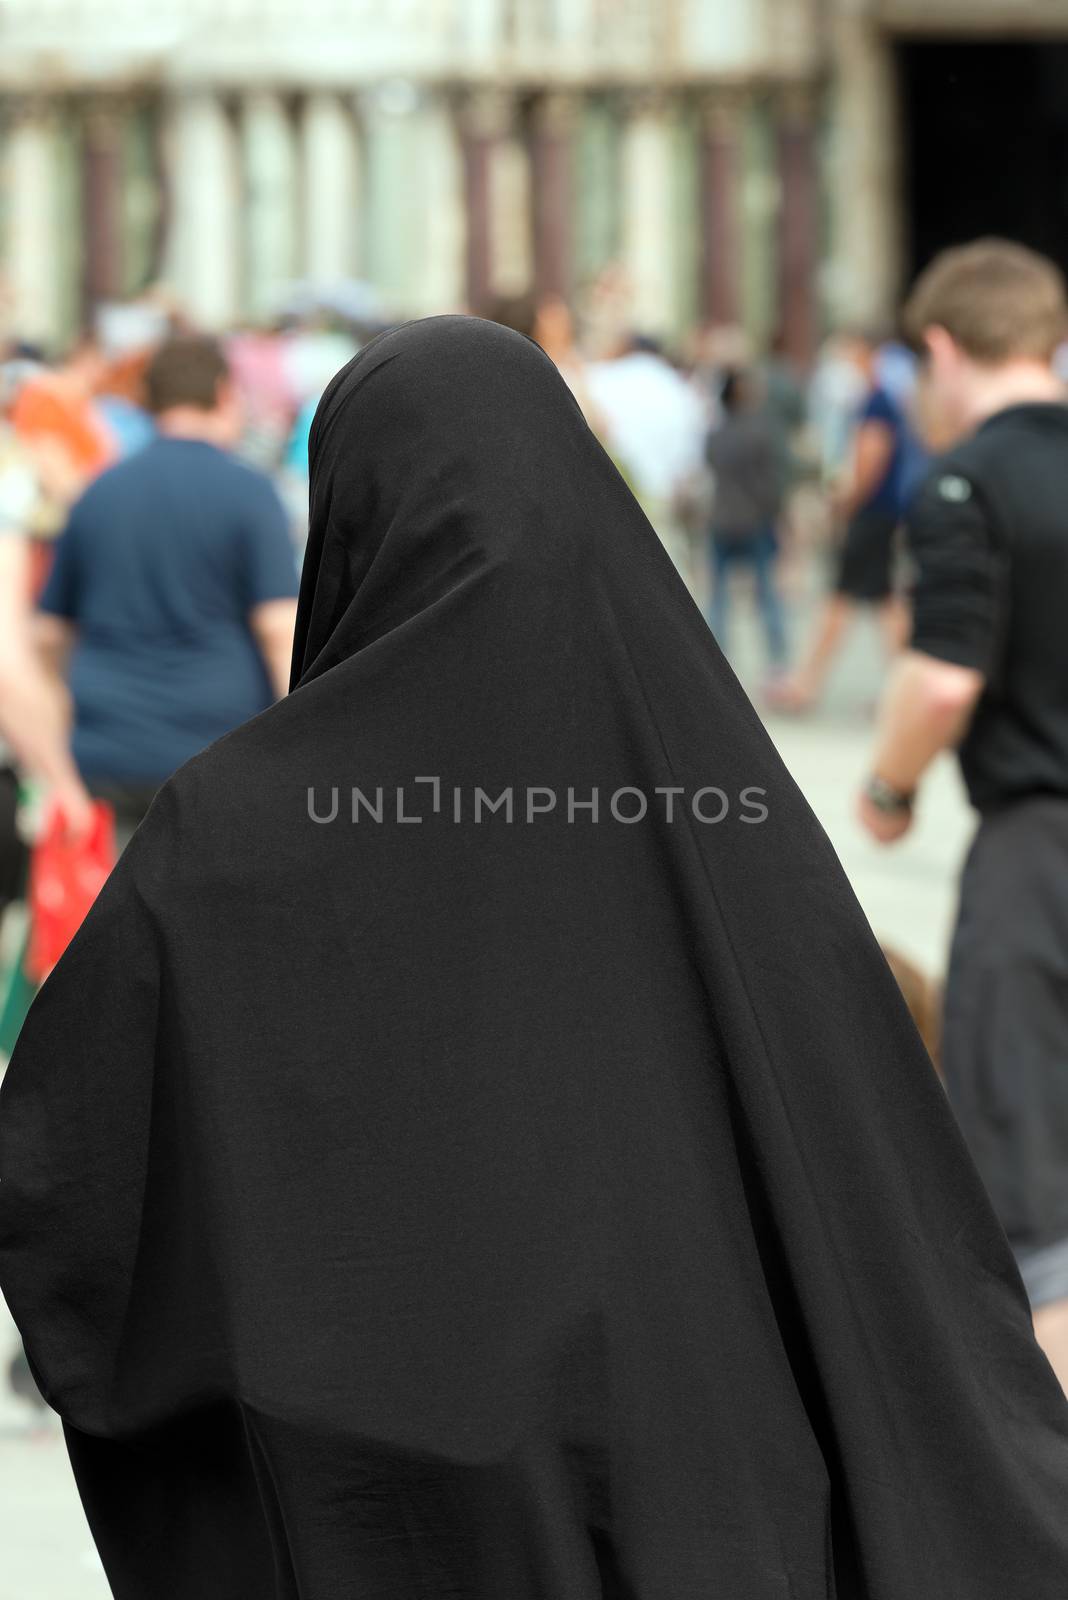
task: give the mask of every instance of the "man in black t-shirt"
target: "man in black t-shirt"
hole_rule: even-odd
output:
[[[916,569],[912,639],[887,688],[873,770],[860,798],[860,820],[883,843],[899,838],[910,826],[918,780],[939,750],[956,745],[968,792],[981,820],[964,872],[946,993],[943,1056],[947,1091],[1011,1243],[1032,1302],[1037,1337],[1068,1390],[1068,403],[1050,361],[1068,326],[1064,281],[1053,264],[1015,244],[988,239],[943,253],[921,276],[905,310],[908,333],[924,355],[928,399],[958,443],[937,461],[907,520],[908,541]]]

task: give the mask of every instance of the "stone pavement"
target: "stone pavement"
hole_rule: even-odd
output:
[[[941,970],[953,912],[955,874],[972,827],[952,762],[946,759],[931,773],[913,836],[886,851],[864,837],[851,818],[856,786],[865,770],[871,744],[870,708],[878,690],[879,662],[871,631],[859,627],[831,684],[827,708],[813,719],[774,719],[769,726],[789,767],[832,840],[876,933],[931,972]],[[15,1436],[14,1430],[27,1414],[0,1391],[0,1600],[105,1600],[109,1592],[80,1511],[59,1431],[35,1441]],[[739,617],[739,671],[745,682],[759,678],[759,651],[750,626]],[[0,1307],[0,1356],[5,1367],[12,1333]]]
[[[108,1600],[110,1591],[80,1508],[58,1425],[42,1436],[28,1438],[13,1434],[14,1409],[5,1399],[0,1408],[0,1600]],[[6,1357],[8,1345],[5,1327],[2,1345]]]
[[[941,758],[926,777],[914,827],[903,841],[891,847],[880,846],[863,833],[852,817],[857,788],[867,769],[872,741],[870,721],[858,719],[833,722],[802,722],[774,719],[769,725],[785,761],[830,838],[876,935],[934,976],[943,973],[956,905],[956,878],[974,826],[952,758]]]

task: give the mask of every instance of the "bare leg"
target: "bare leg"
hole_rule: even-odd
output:
[[[805,660],[791,676],[776,688],[773,698],[776,704],[788,709],[802,710],[812,704],[821,692],[827,672],[855,612],[855,603],[847,596],[834,591],[825,601],[815,635]]]
[[[904,647],[908,639],[911,619],[909,606],[899,595],[890,595],[878,607],[877,614],[879,626],[888,656],[893,659]]]
[[[1059,1299],[1037,1309],[1033,1315],[1034,1328],[1037,1341],[1043,1350],[1063,1388],[1068,1396],[1068,1299]]]

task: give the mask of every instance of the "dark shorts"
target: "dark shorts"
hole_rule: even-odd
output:
[[[887,599],[892,591],[892,574],[897,517],[882,510],[870,509],[858,512],[849,522],[840,551],[835,592],[857,601],[875,603]]]
[[[1068,1296],[1068,799],[1038,798],[1016,803],[983,819],[965,866],[945,996],[943,1063],[947,1091],[970,1149],[1016,1256],[1034,1306]]]

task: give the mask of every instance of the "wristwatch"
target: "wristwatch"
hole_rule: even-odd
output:
[[[879,811],[887,815],[899,815],[912,810],[916,792],[904,792],[896,788],[877,774],[872,773],[867,779],[863,791],[868,801]]]

